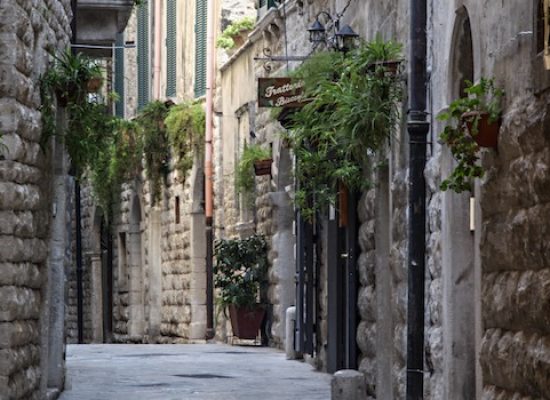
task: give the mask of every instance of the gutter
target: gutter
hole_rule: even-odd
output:
[[[423,400],[424,356],[424,303],[425,299],[426,207],[426,185],[424,175],[426,160],[427,135],[430,129],[430,125],[426,118],[427,76],[426,69],[427,47],[427,0],[410,0],[410,60],[409,93],[409,110],[407,126],[409,137],[409,201],[408,234],[409,238],[408,259],[408,296],[407,319],[407,371],[406,400]]]

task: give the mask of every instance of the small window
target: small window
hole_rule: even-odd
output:
[[[176,196],[175,199],[175,222],[176,224],[180,224],[180,200],[179,196]]]

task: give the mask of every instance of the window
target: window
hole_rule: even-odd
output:
[[[180,224],[180,198],[181,197],[177,196],[175,198],[175,222],[176,224]]]
[[[171,97],[176,96],[176,88],[177,80],[176,82],[177,66],[176,56],[177,50],[177,10],[176,6],[177,0],[167,0],[166,7],[166,61],[167,65],[166,72],[166,96]]]
[[[150,90],[149,45],[149,9],[148,0],[145,0],[137,9],[137,58],[138,98],[137,100],[138,110],[144,107],[149,101]]]
[[[207,0],[196,0],[195,34],[195,85],[194,83],[195,91],[195,97],[199,97],[204,95],[206,91],[206,65],[207,61],[206,48],[207,40],[206,36],[207,24]]]

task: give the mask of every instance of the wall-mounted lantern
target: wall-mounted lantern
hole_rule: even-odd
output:
[[[340,26],[340,20],[352,1],[350,0],[341,12],[333,16],[329,13],[325,11],[318,13],[313,23],[308,29],[310,42],[316,47],[323,44],[329,49],[346,52],[354,47],[356,39],[360,36],[348,25]]]

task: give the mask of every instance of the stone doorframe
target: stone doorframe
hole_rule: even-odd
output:
[[[443,360],[444,388],[444,397],[467,400],[476,398],[476,348],[477,336],[476,305],[480,300],[480,296],[475,287],[476,268],[474,234],[470,229],[470,193],[457,194],[449,190],[442,193],[441,243],[442,257],[442,320],[444,356]],[[456,12],[450,51],[448,102],[464,95],[464,80],[475,81],[474,46],[469,15],[466,7],[460,7]],[[443,148],[441,168],[445,177],[449,175],[455,162],[447,148]]]

